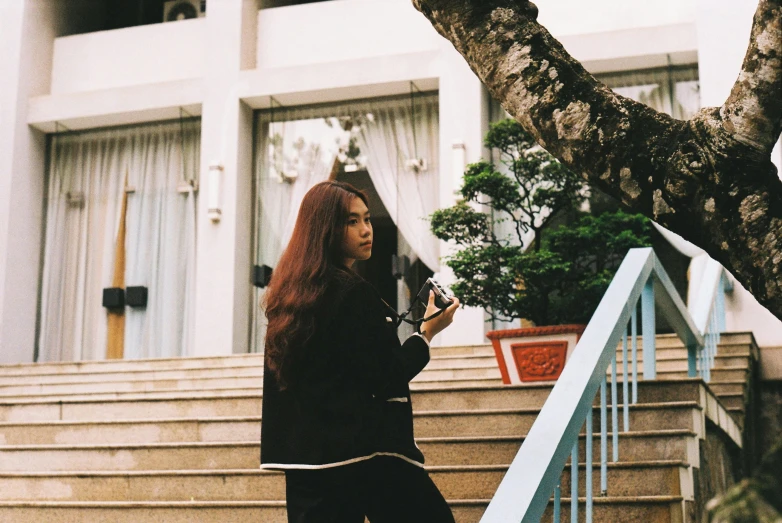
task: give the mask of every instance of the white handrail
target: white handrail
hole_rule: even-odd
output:
[[[535,422],[481,519],[481,523],[538,523],[560,478],[568,457],[588,414],[592,411],[593,401],[611,363],[621,338],[626,335],[628,324],[643,293],[652,299],[689,350],[692,370],[694,366],[694,355],[704,347],[705,341],[703,333],[697,326],[651,248],[630,249],[623,261]],[[649,331],[643,333],[645,344],[654,347],[654,330],[649,337]],[[644,370],[651,366],[653,378],[655,362],[653,353],[650,360],[644,359]]]
[[[710,258],[706,262],[697,296],[692,301],[689,306],[689,311],[698,329],[701,333],[705,333],[710,316],[715,303],[715,297],[719,290],[720,282],[723,276],[724,268],[717,262]]]

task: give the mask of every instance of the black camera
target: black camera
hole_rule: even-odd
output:
[[[431,278],[428,278],[418,294],[418,298],[425,304],[428,304],[430,290],[434,292],[434,301],[436,306],[440,309],[445,309],[453,303],[453,296],[443,289],[436,281]]]

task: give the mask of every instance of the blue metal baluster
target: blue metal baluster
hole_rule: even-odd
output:
[[[726,331],[725,301],[725,278],[724,273],[720,279],[718,286],[717,299],[717,308],[718,334]]]
[[[716,302],[712,310],[712,326],[711,330],[712,336],[712,368],[715,366],[718,347],[717,345],[718,335],[717,305]]]
[[[706,335],[707,343],[707,359],[706,363],[707,371],[707,377],[706,381],[710,383],[711,377],[711,372],[713,365],[712,354],[713,348],[712,339],[712,335],[710,331]],[[708,329],[710,330],[711,326],[709,321]]]
[[[712,310],[712,317],[711,340],[712,344],[711,361],[711,365],[713,369],[716,363],[717,347],[717,328],[716,307],[716,303]]]
[[[604,375],[600,388],[600,404],[601,452],[601,496],[605,496],[607,492],[607,421],[606,378]]]
[[[554,523],[560,523],[561,513],[561,484],[557,484],[555,488],[554,495],[553,520]]]
[[[629,383],[628,360],[627,327],[626,325],[623,337],[623,394],[624,420],[623,418],[625,432],[629,431],[629,389],[628,385]]]
[[[579,438],[576,438],[571,454],[571,510],[571,523],[578,523],[578,454]]]
[[[613,455],[613,462],[618,462],[619,458],[619,437],[618,406],[617,377],[617,362],[616,353],[614,353],[612,360],[612,382],[611,389],[612,411],[612,419],[613,439],[612,443]]]
[[[592,464],[593,456],[593,436],[592,432],[593,428],[592,419],[592,409],[590,408],[587,412],[586,423],[586,441],[585,458],[586,462],[585,487],[586,506],[585,517],[586,523],[592,523],[592,514],[593,496],[592,489],[593,485],[592,478],[593,468]]]
[[[644,361],[643,376],[644,380],[652,380],[656,378],[656,336],[653,280],[650,277],[643,289],[641,298],[642,314],[643,357]]]
[[[688,377],[692,378],[697,377],[698,373],[697,367],[698,349],[698,344],[691,344],[687,346],[688,366]]]
[[[632,403],[637,404],[638,393],[637,380],[638,371],[637,342],[637,306],[633,306],[631,321],[632,356],[633,363],[632,364]]]

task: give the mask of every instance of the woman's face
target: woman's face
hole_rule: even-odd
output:
[[[360,197],[354,197],[351,201],[349,211],[349,215],[342,244],[342,252],[346,266],[351,267],[356,260],[366,260],[370,258],[373,238],[373,230],[370,217],[370,212]]]

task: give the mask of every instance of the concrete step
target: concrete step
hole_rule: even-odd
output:
[[[175,395],[163,395],[127,396],[121,399],[103,400],[93,399],[63,400],[47,399],[7,402],[0,402],[0,421],[5,421],[102,420],[191,418],[237,416],[260,416],[262,394],[258,392],[246,394],[233,393],[219,396],[213,391],[193,391],[187,393],[179,392]]]
[[[263,366],[263,354],[238,354],[225,356],[169,358],[128,360],[89,360],[74,362],[61,362],[14,364],[5,364],[0,367],[0,375],[6,376],[27,375],[76,374],[129,372],[140,371],[152,371],[214,368],[216,367]]]
[[[262,376],[262,366],[252,365],[207,367],[202,368],[166,369],[159,370],[153,369],[108,370],[100,372],[78,373],[25,374],[5,375],[0,369],[0,386],[15,385],[96,382],[107,382],[111,383],[129,381],[136,382],[154,380],[180,380],[214,378],[258,377]]]
[[[201,379],[152,380],[117,382],[96,382],[65,384],[20,385],[0,387],[0,403],[28,400],[44,400],[48,398],[66,401],[82,399],[101,400],[150,395],[157,397],[166,395],[175,396],[185,391],[213,391],[215,395],[250,393],[259,393],[262,387],[262,375],[241,377],[224,377]],[[411,388],[458,387],[484,385],[498,385],[502,383],[499,368],[477,367],[425,370],[415,377],[411,383]]]
[[[594,496],[593,521],[604,523],[679,523],[683,521],[684,508],[686,504],[681,496],[656,496],[616,497],[602,497]],[[451,502],[451,506],[457,523],[475,523],[479,522],[488,505],[489,499],[483,500],[467,500]],[[562,496],[561,521],[570,521],[570,498]],[[585,498],[579,498],[578,521],[585,521]],[[552,521],[551,503],[542,516],[540,521]]]
[[[709,388],[717,395],[720,396],[724,394],[745,394],[747,390],[747,381],[737,381],[715,382],[713,381],[708,384]]]
[[[684,481],[689,481],[691,469],[686,463],[674,461],[629,462],[608,463],[607,472],[609,489],[608,494],[614,496],[634,496],[683,495],[682,486]],[[427,469],[440,490],[447,499],[465,499],[492,498],[508,469],[508,465],[474,465],[472,466],[434,466]],[[599,493],[601,473],[599,461],[593,463],[592,481],[595,494]],[[571,486],[569,464],[563,472],[561,479],[561,488],[563,493],[569,494]],[[579,463],[579,495],[585,495],[585,485],[586,463]]]
[[[593,521],[600,522],[623,523],[680,523],[685,520],[683,515],[687,513],[688,503],[680,496],[644,496],[622,497],[604,497],[594,496]],[[570,498],[563,496],[561,500],[561,521],[570,521]],[[586,517],[586,498],[579,498],[578,515],[578,521],[584,521]],[[550,521],[552,517],[552,504],[549,504],[540,521]]]
[[[99,421],[57,421],[0,423],[0,445],[8,446],[21,445],[70,445],[99,444],[151,444],[156,443],[252,441],[260,439],[261,416],[256,416],[243,417],[152,419],[138,419]]]
[[[242,416],[260,416],[262,394],[258,392],[241,393],[231,390],[168,392],[153,392],[142,394],[120,394],[113,398],[81,397],[77,399],[49,398],[0,401],[0,422],[23,421],[150,419],[167,418]],[[430,387],[420,387],[420,383],[413,387],[413,404],[417,410],[463,410],[467,409],[540,408],[548,397],[552,387],[550,383],[538,384],[468,386],[445,386],[433,382]],[[657,403],[675,401],[699,401],[702,382],[697,379],[684,379],[672,381],[658,380],[638,383],[640,403]],[[622,401],[622,387],[617,397]]]
[[[726,332],[720,334],[720,348],[724,345],[753,345],[755,342],[752,332]],[[682,348],[683,344],[676,334],[659,334],[655,336],[657,348]],[[641,332],[640,318],[639,317],[638,330],[638,334],[637,338],[639,347],[642,345],[643,339]],[[628,335],[628,344],[631,343],[632,338]]]
[[[529,432],[541,409],[489,409],[485,410],[442,411],[414,412],[415,434],[419,437],[436,437],[449,435],[457,437],[480,436],[506,436]],[[702,412],[696,402],[680,402],[676,403],[641,404],[629,406],[630,429],[635,431],[654,430],[670,430],[679,429],[700,432],[702,423]],[[619,404],[618,409],[619,431],[624,431],[623,406]],[[612,431],[612,412],[610,406],[607,410],[607,425],[609,432]],[[595,407],[593,411],[594,424],[600,423],[600,407]]]
[[[6,396],[0,397],[0,407],[4,404],[15,404],[44,403],[53,401],[68,402],[98,402],[144,400],[156,400],[169,398],[192,397],[202,398],[260,394],[262,389],[260,385],[260,378],[256,378],[254,386],[248,386],[225,387],[217,389],[185,390],[175,389],[165,389],[144,391],[94,392],[78,392],[70,394],[61,393],[57,394],[43,393]]]
[[[415,409],[423,411],[447,410],[490,409],[516,408],[521,409],[542,407],[552,388],[551,383],[535,384],[505,385],[490,387],[467,387],[455,389],[441,389],[417,390],[413,391],[413,404]],[[699,379],[665,380],[638,382],[638,403],[658,403],[688,401],[700,402],[702,383]],[[618,401],[622,403],[622,387],[618,389]]]
[[[443,357],[448,357],[469,355],[480,356],[494,356],[494,350],[491,344],[480,344],[478,345],[450,346],[432,346],[430,350],[430,354],[432,358]]]
[[[437,369],[425,369],[414,378],[411,383],[418,382],[424,382],[457,379],[463,380],[468,379],[492,379],[501,380],[501,374],[498,366],[496,364],[492,367],[472,367],[460,368],[456,367]]]
[[[169,379],[158,379],[103,381],[94,381],[67,383],[50,383],[6,385],[0,385],[0,402],[4,399],[39,396],[74,396],[82,394],[103,393],[117,393],[124,392],[131,393],[165,391],[177,390],[181,391],[192,390],[212,390],[234,388],[256,388],[260,389],[262,382],[262,375],[255,376],[225,377]]]
[[[236,502],[94,502],[90,503],[82,502],[31,502],[25,503],[9,502],[0,504],[0,521],[7,523],[23,523],[56,521],[60,523],[82,523],[86,521],[104,523],[193,523],[243,523],[252,522],[275,523],[287,523],[287,515],[283,502],[274,501]],[[680,496],[647,496],[643,497],[619,498],[612,497],[595,498],[594,521],[618,523],[660,523],[681,522],[684,503]],[[489,503],[488,499],[474,500],[449,500],[457,523],[478,523]],[[562,517],[569,519],[569,498],[562,498]],[[582,498],[579,510],[579,520],[584,520],[584,503]],[[550,507],[541,520],[551,520]]]
[[[675,345],[667,344],[660,345],[659,338],[656,347],[656,355],[658,360],[663,359],[686,359],[688,355],[688,350],[680,343]],[[738,357],[750,357],[752,350],[752,344],[734,343],[719,343],[717,353],[718,356]],[[643,356],[642,343],[639,341],[637,345],[637,358],[642,362]],[[620,342],[617,347],[617,356],[620,361],[623,359],[623,352],[622,343]],[[632,340],[628,337],[628,360],[632,360]]]
[[[284,502],[279,501],[215,502],[107,502],[10,502],[0,503],[0,520],[4,523],[42,523],[46,522],[69,523],[194,523],[245,523],[252,522],[275,523],[287,523],[287,515]]]
[[[87,372],[83,371],[70,374],[60,372],[4,374],[0,367],[0,396],[23,393],[47,392],[54,393],[71,391],[76,392],[87,391],[140,391],[166,389],[176,387],[184,389],[197,388],[203,383],[204,388],[221,388],[220,383],[229,384],[240,378],[255,379],[258,384],[263,375],[263,360],[256,358],[252,360],[246,358],[240,362],[244,365],[234,366],[225,365],[213,367],[193,368],[133,368],[126,370],[118,370],[114,367]],[[500,377],[496,359],[492,356],[439,357],[432,360],[417,378],[424,381],[455,377],[462,378],[490,376]]]
[[[0,472],[22,471],[29,472],[62,471],[193,470],[240,469],[259,469],[260,444],[258,440],[242,442],[177,443],[98,445],[25,445],[0,447]],[[524,439],[523,435],[506,436],[460,437],[420,437],[415,440],[426,457],[426,465],[494,465],[511,463]],[[656,461],[675,460],[698,464],[698,438],[695,433],[685,430],[621,432],[619,438],[620,460],[625,461]],[[599,432],[594,439],[594,452],[599,456]],[[582,434],[580,443],[582,454],[585,438]]]
[[[728,381],[732,382],[746,380],[748,376],[748,367],[724,367],[722,368],[713,368],[711,372],[711,382],[721,382]],[[677,370],[660,370],[658,367],[656,379],[661,380],[681,379],[689,377],[687,369]],[[638,367],[638,379],[642,381],[642,366]],[[622,372],[621,367],[617,372],[618,377],[621,381]],[[632,371],[630,371],[629,376],[632,377]]]
[[[447,389],[477,388],[498,387],[503,385],[501,377],[483,376],[485,377],[465,378],[441,379],[431,380],[413,379],[410,383],[410,390]]]
[[[663,356],[659,355],[656,359],[656,368],[658,372],[665,371],[688,370],[688,358],[686,354],[673,356]],[[748,353],[746,356],[740,355],[733,356],[729,355],[719,355],[715,356],[714,365],[713,369],[732,368],[749,368],[751,361]],[[621,353],[617,359],[618,372],[623,372],[623,361]],[[628,372],[632,372],[632,358],[628,356]],[[643,359],[639,358],[638,365],[639,373],[643,366]],[[608,372],[610,373],[610,366]]]
[[[68,445],[0,447],[0,471],[7,472],[21,471],[30,472],[75,471],[130,471],[153,470],[200,470],[241,469],[258,470],[260,465],[260,444],[257,440],[242,442],[178,443],[98,445]]]
[[[734,393],[719,394],[718,397],[723,406],[730,411],[733,409],[739,409],[744,410],[746,405],[746,400],[743,393],[734,394]]]
[[[493,354],[489,356],[477,355],[453,356],[432,356],[426,367],[429,370],[448,368],[498,368],[496,358]]]
[[[152,444],[156,443],[254,441],[260,438],[261,416],[244,417],[118,420],[100,421],[59,421],[0,423],[0,445],[72,445],[95,444]],[[510,435],[529,432],[540,410],[534,409],[503,409],[444,411],[414,411],[415,434],[420,437]],[[684,429],[700,432],[702,424],[702,413],[696,402],[630,405],[630,429],[635,430],[666,429]],[[623,405],[618,405],[620,427],[623,431]],[[609,407],[607,425],[612,430],[612,415]],[[596,406],[593,419],[599,420],[600,411]]]
[[[425,456],[427,465],[487,465],[508,463],[513,460],[523,440],[523,436],[495,436],[497,437],[429,438],[417,438],[417,444]],[[699,462],[698,436],[688,431],[660,431],[632,432],[620,433],[619,444],[620,461],[681,461],[698,466]],[[599,432],[593,439],[593,456],[600,456]],[[584,457],[584,445],[586,437],[581,435],[579,449],[580,456]],[[612,445],[609,437],[608,447],[610,457],[612,450]]]
[[[226,470],[206,471],[177,470],[173,471],[33,473],[0,473],[0,501],[154,501],[280,501],[285,499],[285,481],[282,472],[254,470]],[[682,479],[688,479],[689,468],[683,462],[651,462],[629,463],[609,463],[610,495],[619,496],[680,495]],[[428,468],[430,476],[447,499],[491,498],[507,470],[507,465],[494,466],[445,466]],[[581,496],[585,493],[586,464],[580,463],[579,485]],[[570,492],[570,468],[566,467],[562,477],[563,492]],[[600,465],[597,461],[593,466],[592,484],[600,485]]]

